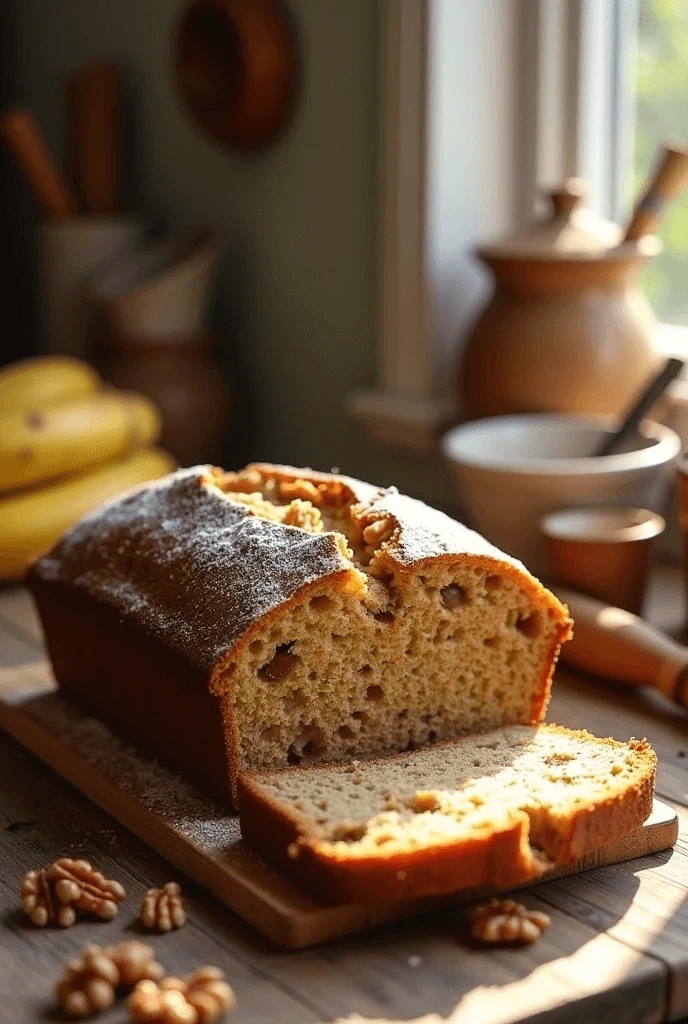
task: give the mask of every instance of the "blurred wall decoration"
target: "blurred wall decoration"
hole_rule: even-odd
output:
[[[298,61],[295,35],[292,24],[282,0],[186,0],[174,39],[173,72],[180,98],[192,122],[207,138],[224,147],[252,152],[265,149],[283,132],[296,100],[298,80]]]

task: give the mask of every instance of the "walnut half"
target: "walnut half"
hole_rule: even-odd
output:
[[[494,944],[502,943],[529,944],[537,940],[552,922],[548,915],[540,911],[528,910],[523,904],[511,899],[500,900],[493,898],[475,907],[471,913],[472,933],[473,937],[485,943]]]
[[[64,927],[70,927],[75,921],[78,913],[94,915],[104,920],[110,920],[117,914],[118,904],[127,896],[124,888],[115,880],[108,880],[87,861],[68,858],[59,858],[49,868],[27,872],[21,881],[20,894],[22,909],[39,928],[54,922]]]
[[[87,861],[82,859],[60,858],[47,871],[47,881],[54,886],[55,892],[61,902],[70,903],[81,913],[94,915],[104,920],[112,920],[117,914],[118,904],[126,898],[126,891],[120,883],[114,880],[108,880]]]
[[[47,881],[47,869],[28,871],[22,878],[20,889],[20,897],[22,909],[36,926],[43,927],[50,923],[55,922],[63,927],[69,927],[76,921],[76,913],[70,902],[62,903],[58,900],[53,888]]]
[[[128,1008],[132,1020],[141,1024],[214,1024],[220,1017],[234,1009],[235,997],[233,990],[224,980],[223,971],[211,966],[201,968],[185,979],[168,977],[158,984],[152,981],[144,981],[137,985],[128,1000]]]
[[[164,976],[164,969],[155,959],[154,950],[134,939],[109,947],[90,945],[85,947],[80,956],[67,961],[62,978],[56,987],[56,1000],[64,1013],[73,1018],[82,1018],[106,1009],[114,1002],[117,989],[129,990],[143,980],[158,981]]]
[[[93,945],[85,948],[80,957],[67,961],[62,979],[57,985],[55,993],[58,1004],[66,1015],[73,1018],[82,1018],[106,1009],[114,1003],[116,987],[119,983],[119,973],[113,961],[101,947]]]
[[[161,888],[152,888],[147,891],[143,899],[140,910],[140,918],[144,926],[149,929],[164,933],[183,926],[187,920],[183,902],[181,888],[176,882],[168,882]]]

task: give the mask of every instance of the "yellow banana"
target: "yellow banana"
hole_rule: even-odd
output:
[[[79,398],[94,392],[101,386],[100,378],[94,369],[85,362],[66,356],[48,356],[27,359],[14,363],[0,371],[0,416],[15,412],[28,412],[35,408]]]
[[[160,477],[175,468],[175,462],[169,454],[157,448],[146,448],[122,461],[106,464],[96,469],[41,488],[36,488],[0,499],[0,580],[19,580],[32,560],[55,542],[64,531],[86,513],[105,501],[138,484]]]
[[[160,437],[161,421],[156,406],[142,395],[108,390],[66,403],[37,408],[0,417],[0,491],[22,488],[63,475],[83,470],[94,464],[123,458],[132,452],[155,442]]]

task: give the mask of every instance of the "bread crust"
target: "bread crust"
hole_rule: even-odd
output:
[[[87,714],[95,717],[110,727],[116,735],[171,769],[223,804],[232,805],[231,785],[218,699],[200,684],[191,665],[136,624],[122,618],[106,605],[93,603],[88,597],[59,582],[35,581],[33,591],[44,627],[47,646],[61,694]]]
[[[255,850],[294,879],[302,887],[324,903],[379,903],[383,892],[387,901],[454,892],[481,886],[506,888],[539,876],[548,866],[573,862],[630,834],[646,820],[652,809],[657,757],[647,741],[630,741],[630,745],[643,761],[643,774],[620,795],[583,807],[563,820],[534,820],[527,812],[509,814],[506,824],[495,822],[494,830],[468,842],[461,840],[394,855],[348,856],[338,853],[336,846],[313,835],[309,818],[297,812],[289,815],[261,789],[261,778],[285,773],[341,771],[341,766],[320,766],[277,769],[238,777],[238,800],[243,837]],[[553,724],[538,727],[583,742],[600,741],[584,730],[570,730]],[[365,763],[367,768],[393,760],[404,761],[409,753]],[[613,739],[601,741],[624,747]],[[438,745],[450,749],[452,742]]]

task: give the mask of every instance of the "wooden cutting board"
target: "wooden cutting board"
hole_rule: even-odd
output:
[[[365,907],[349,905],[327,907],[316,902],[253,854],[242,842],[238,818],[211,801],[181,779],[142,756],[114,736],[103,724],[85,715],[59,697],[47,662],[0,670],[0,725],[23,745],[194,880],[215,894],[223,903],[282,947],[301,948],[440,907],[464,904],[499,890],[468,891],[449,897],[433,897]],[[674,845],[678,835],[678,819],[672,808],[656,800],[652,815],[642,827],[626,839],[590,855],[575,864],[542,877],[542,881],[655,853]]]

